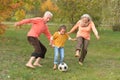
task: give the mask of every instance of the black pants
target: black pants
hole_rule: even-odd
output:
[[[41,58],[45,58],[45,54],[47,50],[45,46],[38,40],[38,38],[28,36],[30,37],[27,38],[29,43],[34,47],[34,52],[30,55],[33,56],[36,58],[41,57]]]
[[[87,49],[89,42],[89,40],[87,40],[82,37],[78,37],[77,40],[76,50],[77,50],[81,51],[81,55],[79,59],[80,62],[83,62],[87,53]]]

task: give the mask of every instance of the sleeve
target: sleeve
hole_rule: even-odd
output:
[[[52,37],[53,37],[53,40],[57,38],[57,32],[55,32]]]
[[[52,36],[49,30],[48,29],[47,27],[44,33],[49,41],[50,41],[50,39]]]
[[[35,18],[32,18],[28,19],[24,19],[16,23],[18,26],[25,24],[31,23],[35,23]]]
[[[80,21],[78,21],[69,32],[71,33],[75,31],[77,29],[78,29]]]
[[[91,24],[92,30],[96,37],[97,35],[98,37],[98,32],[93,22],[91,22]]]
[[[54,46],[54,37],[56,36],[56,32],[52,35],[54,36],[51,36],[50,40],[50,44]]]

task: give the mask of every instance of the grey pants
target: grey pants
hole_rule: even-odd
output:
[[[89,40],[87,40],[82,37],[77,37],[77,41],[76,50],[79,50],[81,53],[81,55],[79,59],[80,62],[83,62],[87,53],[87,49],[89,42]]]

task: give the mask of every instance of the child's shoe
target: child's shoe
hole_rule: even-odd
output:
[[[57,68],[57,65],[55,63],[53,69],[54,70],[58,69]]]

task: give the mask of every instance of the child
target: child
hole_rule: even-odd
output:
[[[51,43],[54,48],[54,65],[53,69],[56,70],[58,62],[58,53],[60,55],[60,59],[59,63],[62,63],[64,59],[64,45],[67,39],[68,40],[76,40],[71,38],[70,38],[68,34],[66,32],[66,27],[67,26],[64,25],[60,26],[60,27],[57,32],[55,32],[51,38]]]

